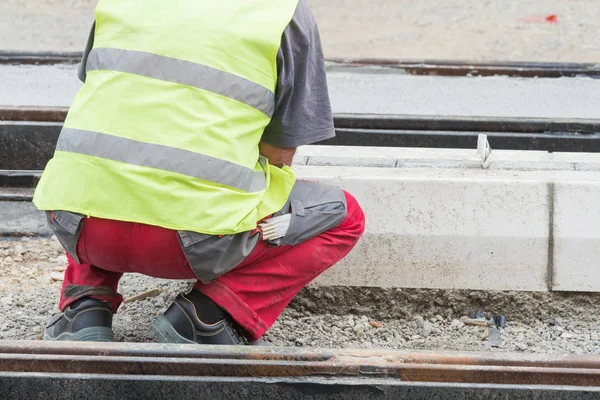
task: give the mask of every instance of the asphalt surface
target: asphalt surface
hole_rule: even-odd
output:
[[[335,113],[356,113],[461,116],[566,118],[596,119],[600,117],[600,80],[588,78],[564,78],[544,79],[493,77],[452,77],[414,76],[391,72],[387,73],[379,69],[356,71],[336,68],[327,72],[332,106]],[[36,66],[6,66],[0,66],[0,105],[41,106],[69,106],[81,84],[77,78],[76,65]]]
[[[19,106],[23,105],[44,106],[69,106],[81,85],[77,77],[77,67],[72,65],[38,66],[9,66],[0,66],[0,105],[10,105]]]
[[[363,113],[455,116],[522,117],[557,118],[600,118],[600,81],[587,78],[539,79],[496,77],[437,77],[365,73],[333,72],[328,75],[333,110],[339,113]]]

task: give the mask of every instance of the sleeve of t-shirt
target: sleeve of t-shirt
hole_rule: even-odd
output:
[[[93,47],[94,39],[95,25],[95,21],[91,28],[91,29],[81,62],[78,68],[78,76],[81,82],[85,82],[87,74],[86,67],[87,61],[89,54]]]
[[[290,23],[286,28],[282,36],[281,45],[277,57],[278,80],[275,96],[275,109],[274,114],[262,137],[262,141],[273,146],[284,148],[291,148],[316,142],[334,137],[335,133],[326,77],[325,64],[319,32],[313,16],[308,7],[306,0],[300,0],[295,13]]]

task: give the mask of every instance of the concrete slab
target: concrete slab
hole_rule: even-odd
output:
[[[600,278],[597,271],[600,260],[600,212],[596,210],[600,201],[600,171],[575,171],[572,167],[577,159],[590,165],[600,165],[599,156],[586,154],[553,154],[538,152],[496,151],[492,169],[485,170],[480,167],[474,150],[361,148],[334,148],[326,146],[309,146],[299,149],[293,163],[300,179],[318,180],[338,185],[353,194],[360,202],[367,217],[366,234],[357,247],[346,259],[319,278],[318,283],[325,285],[342,285],[499,290],[529,290],[600,291]],[[43,215],[29,203],[0,202],[0,234],[11,235],[26,233],[50,234]],[[514,169],[519,163],[527,168]],[[401,162],[414,164],[408,168]]]
[[[397,287],[404,288],[428,288],[486,290],[547,291],[546,266],[547,238],[510,238],[451,235],[442,236],[399,234],[372,234],[368,231],[353,251],[347,258],[321,276],[316,283],[328,286],[367,286],[387,288]]]
[[[406,148],[369,147],[349,146],[322,146],[314,145],[300,147],[297,152],[297,157],[307,158],[307,165],[318,166],[351,166],[374,167],[426,168],[481,169],[481,161],[475,149],[440,149]],[[600,170],[600,154],[574,153],[551,153],[540,151],[493,150],[489,170],[554,171],[565,171],[584,170],[593,171]]]
[[[360,157],[360,158],[342,155],[337,157],[317,156],[308,157],[307,165],[314,166],[342,166],[386,168],[395,168],[397,161],[396,159],[383,156],[378,157],[374,156]]]
[[[300,176],[336,184],[353,194],[363,207],[367,220],[366,236],[346,259],[319,278],[318,283],[326,285],[343,285],[500,290],[548,290],[548,212],[548,184],[546,180],[520,173],[484,171],[465,171],[459,175],[452,170],[413,171],[398,169],[379,169],[332,167],[312,168],[308,167],[296,167]]]
[[[560,181],[555,183],[554,206],[554,265],[553,290],[572,291],[600,291],[600,179],[593,181]]]
[[[576,163],[575,166],[575,170],[578,171],[600,171],[600,164],[594,163]]]

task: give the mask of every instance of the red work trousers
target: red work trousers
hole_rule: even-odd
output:
[[[267,331],[298,292],[320,274],[347,255],[357,242],[364,230],[365,220],[364,215],[356,200],[346,192],[347,215],[340,225],[296,246],[270,246],[262,240],[244,261],[233,269],[210,283],[197,282],[194,288],[210,298],[231,315],[234,321],[244,329],[249,340],[257,340]],[[139,273],[153,277],[171,279],[197,279],[185,257],[178,240],[176,231],[143,224],[92,218],[84,220],[77,246],[78,263],[67,254],[68,263],[61,293],[60,310],[82,297],[87,296],[110,302],[115,312],[123,299],[117,291],[118,283],[123,274],[129,272]]]

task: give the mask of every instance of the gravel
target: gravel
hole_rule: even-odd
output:
[[[600,62],[600,42],[597,38],[600,3],[596,0],[533,0],[523,1],[477,0],[414,1],[402,0],[308,0],[319,26],[326,58],[351,58],[355,57],[421,59],[453,59],[491,61],[537,61]],[[31,51],[82,51],[93,19],[93,10],[98,0],[1,0],[0,5],[0,50]],[[557,23],[546,23],[543,18],[548,15],[557,15]],[[526,22],[530,16],[541,16],[541,22]]]
[[[300,293],[264,338],[275,345],[341,348],[378,348],[479,351],[509,351],[551,353],[600,354],[600,324],[594,316],[600,297],[593,294],[563,294],[426,290],[326,287],[311,285]],[[0,241],[0,332],[0,339],[40,339],[45,322],[57,311],[57,304],[66,258],[56,239],[24,238]],[[120,290],[127,299],[155,288],[154,296],[124,304],[115,318],[114,328],[117,339],[121,341],[152,341],[148,328],[154,318],[168,306],[177,293],[188,288],[191,282],[154,279],[136,274],[128,274],[122,279]],[[483,339],[485,328],[466,324],[478,308],[490,312],[504,312],[507,316],[507,326],[502,332],[502,346],[494,349]]]

